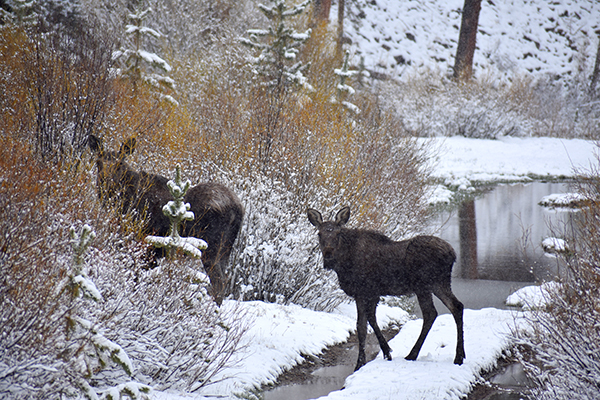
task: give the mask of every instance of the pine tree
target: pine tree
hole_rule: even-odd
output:
[[[133,372],[133,365],[127,354],[121,346],[105,337],[97,326],[77,313],[78,308],[77,303],[83,298],[98,302],[102,301],[102,295],[95,285],[89,278],[85,270],[84,254],[95,237],[95,233],[89,225],[85,224],[78,234],[73,227],[70,232],[74,254],[71,270],[69,276],[70,283],[67,288],[71,295],[72,306],[67,316],[67,338],[65,348],[62,352],[63,357],[68,360],[81,378],[75,380],[74,384],[85,397],[92,400],[99,399],[115,400],[126,397],[132,399],[146,398],[151,389],[149,386],[135,382],[129,382],[121,384],[103,391],[100,398],[89,382],[98,371],[105,368],[112,363],[117,365],[130,377]]]
[[[165,237],[153,236],[147,236],[145,240],[149,243],[156,247],[162,248],[166,248],[169,255],[173,249],[180,249],[186,254],[198,258],[202,256],[201,250],[207,248],[207,243],[201,239],[190,237],[181,237],[179,234],[179,228],[181,223],[186,220],[190,221],[194,219],[194,214],[190,211],[190,204],[183,202],[184,197],[191,185],[190,180],[182,181],[180,164],[176,168],[175,179],[168,181],[167,185],[170,192],[174,198],[174,201],[169,201],[163,208],[163,213],[171,220],[171,226],[169,236]]]
[[[286,4],[286,0],[271,0],[270,7],[259,3],[259,9],[272,24],[266,29],[251,29],[247,31],[249,38],[241,38],[241,43],[259,52],[258,56],[250,60],[254,67],[254,73],[262,79],[262,84],[271,87],[282,87],[291,84],[297,85],[312,91],[312,87],[302,73],[310,66],[297,60],[299,49],[310,37],[311,28],[301,34],[289,25],[288,20],[301,14],[309,4],[311,0],[306,0],[300,4],[289,8]]]
[[[127,77],[132,80],[135,88],[140,82],[144,82],[157,89],[174,89],[174,80],[168,76],[164,75],[172,70],[171,66],[162,58],[155,53],[144,50],[144,40],[148,38],[161,39],[163,36],[160,32],[145,25],[145,21],[152,12],[151,6],[142,11],[142,5],[143,1],[140,1],[136,12],[128,15],[128,19],[130,23],[126,25],[126,33],[131,39],[130,43],[132,48],[121,48],[113,53],[113,60],[122,60],[123,68],[119,71],[119,75]],[[173,97],[169,95],[163,95],[165,99],[177,105],[177,103]]]
[[[349,69],[349,51],[346,51],[343,64],[340,69],[334,69],[334,73],[341,79],[337,86],[337,98],[332,98],[332,103],[338,103],[342,104],[345,108],[352,112],[356,114],[360,113],[360,109],[355,105],[347,100],[347,98],[355,93],[355,89],[347,83],[347,80],[352,77],[359,74],[359,71]]]

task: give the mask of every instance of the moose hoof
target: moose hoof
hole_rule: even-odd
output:
[[[463,363],[463,357],[456,357],[454,361],[454,364],[458,365],[462,365]]]
[[[405,360],[411,361],[415,361],[417,359],[417,355],[414,355],[410,354],[405,357]]]
[[[392,359],[392,357],[390,353],[386,354],[384,354],[384,358],[389,361],[393,360]]]

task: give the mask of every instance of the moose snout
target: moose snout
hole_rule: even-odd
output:
[[[330,246],[322,246],[321,248],[324,260],[325,259],[330,259],[334,258],[334,248]]]

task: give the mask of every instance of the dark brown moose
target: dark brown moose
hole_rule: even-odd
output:
[[[125,157],[134,153],[136,138],[128,138],[121,146],[119,151],[104,151],[101,140],[91,134],[88,138],[88,145],[97,157],[97,183],[99,197],[103,203],[113,202],[123,214],[133,210],[138,216],[145,216],[147,221],[145,234],[164,236],[168,234],[171,220],[162,213],[163,206],[173,199],[167,187],[168,179],[162,176],[134,170],[125,162]],[[240,229],[244,213],[243,207],[238,197],[228,187],[215,183],[202,183],[189,189],[184,199],[190,206],[195,218],[182,224],[181,235],[187,237],[196,237],[205,240],[209,247],[203,251],[202,260],[206,271],[210,278],[212,288],[211,293],[217,303],[221,304],[227,280],[224,272],[227,265],[232,247]],[[156,252],[155,255],[160,257],[162,253]]]
[[[451,270],[457,256],[450,244],[439,238],[432,236],[417,236],[411,239],[395,242],[377,231],[343,228],[350,216],[350,207],[345,207],[338,212],[334,221],[323,222],[322,216],[318,210],[308,209],[308,219],[318,230],[319,243],[323,256],[324,268],[334,270],[337,274],[340,286],[344,292],[355,299],[357,307],[357,331],[359,342],[359,353],[355,371],[365,364],[365,343],[368,321],[373,329],[385,358],[391,360],[391,350],[377,325],[376,316],[376,309],[380,296],[416,294],[423,316],[423,326],[419,337],[406,359],[416,360],[426,337],[437,316],[437,312],[434,306],[432,294],[436,295],[451,311],[457,326],[457,345],[454,363],[461,365],[465,357],[463,329],[463,304],[456,298],[451,290]]]

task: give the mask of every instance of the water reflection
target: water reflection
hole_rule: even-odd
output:
[[[459,235],[459,253],[460,257],[459,262],[461,266],[460,272],[460,277],[470,279],[479,279],[478,267],[477,244],[477,234],[475,210],[475,200],[469,200],[462,203],[459,208],[458,213]]]
[[[569,193],[569,185],[562,183],[543,183],[537,182],[528,184],[499,185],[479,199],[464,202],[457,210],[442,213],[432,226],[436,234],[451,243],[458,253],[458,259],[454,269],[454,278],[525,282],[534,282],[552,278],[558,271],[557,260],[546,256],[541,247],[541,241],[545,238],[557,235],[557,231],[568,222],[574,213],[547,209],[538,205],[539,201],[545,196],[554,193]]]

